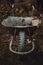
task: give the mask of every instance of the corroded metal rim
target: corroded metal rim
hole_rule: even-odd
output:
[[[41,20],[38,19],[38,21],[37,24],[35,24],[37,20],[35,19],[34,21],[32,17],[14,17],[14,16],[9,16],[7,19],[5,19],[1,22],[2,25],[6,27],[12,27],[12,28],[27,28],[28,27],[38,26],[38,24],[40,24],[41,23]],[[24,23],[25,25],[21,25],[22,20],[24,19]],[[20,24],[18,24],[19,22]],[[35,25],[32,24],[35,24]],[[35,21],[35,23],[34,22]],[[35,20],[36,20],[36,21]]]

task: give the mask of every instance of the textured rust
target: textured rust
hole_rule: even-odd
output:
[[[2,14],[2,10],[4,12],[1,8],[0,10],[1,14],[0,12],[0,65],[41,65],[42,64],[43,65],[43,15],[41,19],[42,20],[42,24],[40,25],[39,29],[36,30],[34,35],[32,36],[36,39],[35,43],[35,47],[36,47],[34,51],[28,55],[27,54],[28,57],[29,58],[24,61],[22,61],[19,59],[19,55],[16,55],[11,52],[10,52],[9,48],[9,44],[10,38],[11,35],[7,29],[6,27],[5,29],[5,27],[1,25],[2,20],[8,16],[11,15],[11,12],[10,10],[8,6],[8,10],[5,10],[8,12],[9,10],[10,12],[10,13],[6,13],[5,11],[5,15],[3,12]],[[24,16],[26,15],[27,17],[27,13],[23,12],[25,13],[20,15],[20,17],[21,15]],[[19,15],[19,14],[16,13],[15,15]],[[14,10],[15,10],[15,9],[14,8]]]

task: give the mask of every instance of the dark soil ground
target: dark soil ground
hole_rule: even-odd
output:
[[[35,50],[31,53],[25,56],[24,58],[24,55],[22,60],[21,58],[20,60],[19,55],[14,54],[11,52],[10,52],[9,48],[9,44],[11,35],[7,29],[6,27],[5,29],[5,27],[1,25],[1,23],[3,19],[3,18],[0,14],[0,65],[43,65],[43,16],[41,20],[42,20],[42,23],[38,29],[36,30],[34,35],[32,36],[36,39],[35,44]],[[25,59],[25,60],[24,61],[24,59]]]

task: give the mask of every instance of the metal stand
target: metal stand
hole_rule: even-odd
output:
[[[27,52],[23,52],[23,51],[26,47],[25,42],[25,32],[23,31],[22,33],[20,30],[19,34],[20,40],[19,41],[18,52],[13,50],[12,48],[12,44],[13,38],[14,37],[15,37],[16,29],[15,27],[15,29],[14,36],[13,36],[11,36],[11,39],[9,47],[10,51],[16,54],[21,54],[19,55],[28,54],[33,51],[35,47],[33,38],[32,37],[30,33],[30,29],[28,28],[30,40],[32,45],[32,49],[31,50]]]

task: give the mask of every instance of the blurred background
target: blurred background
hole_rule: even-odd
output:
[[[0,0],[0,65],[43,65],[43,0]],[[9,48],[9,44],[11,35],[7,29],[7,28],[1,25],[1,22],[6,18],[9,16],[16,16],[21,17],[19,16],[25,17],[29,17],[32,11],[32,5],[34,5],[35,9],[33,15],[34,17],[34,15],[38,17],[40,20],[41,18],[41,22],[42,22],[38,29],[35,30],[33,37],[34,38],[36,39],[35,44],[35,50],[31,53],[27,55],[28,59],[24,61],[19,59],[19,55],[14,54],[11,52],[10,52]],[[11,30],[10,29],[10,31],[11,31]]]

